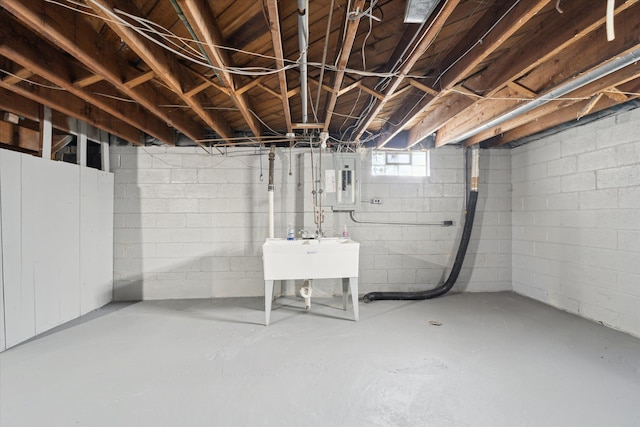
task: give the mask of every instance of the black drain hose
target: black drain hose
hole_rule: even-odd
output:
[[[371,292],[364,295],[363,300],[367,303],[377,300],[420,300],[436,298],[445,294],[451,290],[457,279],[461,269],[467,250],[473,226],[476,205],[478,194],[477,190],[471,190],[469,194],[465,216],[462,236],[453,266],[448,278],[445,282],[436,288],[424,291],[410,292]]]

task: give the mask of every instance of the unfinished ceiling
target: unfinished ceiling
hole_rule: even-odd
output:
[[[330,145],[408,148],[429,139],[439,145],[454,143],[495,145],[507,143],[637,98],[640,91],[640,7],[637,0],[496,0],[441,0],[423,23],[405,23],[406,1],[316,0],[243,0],[225,1],[179,0],[0,0],[0,109],[20,117],[19,129],[37,131],[45,105],[51,109],[55,143],[69,136],[75,118],[134,144],[287,144],[315,139],[327,132]]]

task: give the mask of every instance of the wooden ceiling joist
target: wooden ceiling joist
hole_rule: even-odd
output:
[[[495,127],[488,129],[469,138],[465,142],[466,145],[476,144],[500,134],[519,127],[565,108],[583,100],[588,103],[589,99],[609,87],[613,86],[622,85],[632,80],[640,78],[640,72],[637,67],[632,66],[628,66],[620,70],[575,90],[567,95],[566,100],[561,100],[545,104],[525,114],[513,118]],[[446,135],[442,135],[438,134],[438,137],[444,137],[451,138]],[[437,139],[435,145],[443,145]]]
[[[69,60],[59,51],[43,44],[30,32],[16,22],[7,22],[0,27],[0,55],[5,57],[37,73],[48,81],[66,91],[101,109],[110,115],[132,126],[140,128],[154,137],[164,141],[171,141],[174,132],[154,116],[140,109],[134,104],[118,101],[113,97],[100,96],[88,89],[75,85],[71,76],[73,69],[81,69],[78,63],[74,68]]]
[[[94,84],[103,80],[104,80],[103,77],[92,73],[87,76],[73,82],[74,85],[80,88],[84,88]]]
[[[8,75],[1,80],[8,84],[15,84],[29,78],[35,74],[31,70],[24,68],[22,68],[12,74],[14,75]]]
[[[212,12],[206,0],[177,0],[186,18],[199,40],[211,64],[217,71],[217,75],[227,89],[230,97],[256,138],[262,135],[261,125],[254,115],[253,108],[247,96],[236,92],[237,83],[235,77],[227,68],[232,65],[230,56],[227,51],[221,48],[225,43]]]
[[[555,13],[545,21],[545,26],[537,30],[541,31],[558,26],[552,33],[549,38],[545,38],[545,43],[541,44],[538,37],[528,36],[529,41],[501,56],[481,73],[465,81],[465,86],[482,93],[487,97],[495,97],[506,86],[527,97],[536,92],[515,81],[520,77],[533,71],[533,64],[546,64],[556,55],[569,64],[573,63],[575,69],[583,69],[588,65],[575,62],[575,56],[559,55],[562,51],[570,46],[577,51],[581,51],[580,44],[585,43],[585,39],[589,32],[601,28],[604,19],[601,12],[596,13],[590,8],[582,8],[579,4],[569,3],[564,8],[564,14],[558,18]],[[486,113],[486,101],[480,98],[475,102],[459,103],[439,120],[430,117],[424,119],[409,131],[408,147],[418,142],[427,135],[445,126],[455,127],[465,121],[463,117],[478,117],[474,111],[482,111]],[[621,13],[628,9],[629,5],[621,5],[615,13]],[[559,65],[565,73],[572,68]],[[447,138],[439,137],[440,143],[446,143]],[[540,74],[549,77],[549,72],[541,71]],[[581,28],[574,38],[575,28]],[[601,41],[605,50],[609,46],[604,46],[606,39]],[[556,33],[563,33],[559,38]],[[565,25],[568,21],[573,25]],[[631,0],[635,4],[638,0]]]
[[[527,87],[533,85],[547,88],[540,94],[548,93],[558,85],[548,81],[552,78],[550,68],[563,70],[566,75],[576,77],[601,66],[603,58],[596,58],[592,52],[601,54],[605,49],[609,52],[616,52],[618,58],[626,53],[636,49],[640,46],[640,28],[633,19],[621,19],[616,29],[626,37],[618,37],[613,41],[607,41],[604,27],[599,28],[587,37],[582,38],[574,47],[583,54],[574,56],[560,55],[540,66],[521,79]],[[474,104],[473,109],[477,111],[483,111],[481,115],[475,114],[469,119],[468,111],[463,111],[454,116],[443,126],[439,129],[436,140],[438,145],[446,144],[471,129],[492,121],[496,118],[504,115],[516,107],[517,103],[504,100],[504,92],[497,92],[495,97],[483,100]],[[607,76],[598,80],[597,89],[593,91],[585,90],[574,91],[573,96],[580,98],[590,98],[601,91],[618,83]],[[631,17],[635,15],[634,10],[626,10],[621,16]],[[478,135],[487,135],[485,130]],[[602,82],[610,82],[603,87]],[[595,86],[587,84],[587,89]],[[478,141],[477,137],[473,137],[473,141]],[[517,97],[517,92],[512,95]],[[567,82],[573,79],[567,78]]]
[[[417,41],[415,48],[411,50],[411,53],[397,72],[398,76],[393,78],[385,92],[385,97],[377,101],[367,114],[354,133],[355,135],[354,140],[358,141],[383,108],[387,101],[391,99],[394,93],[399,87],[405,78],[422,55],[434,41],[437,35],[443,27],[461,0],[451,0],[443,3],[441,7],[431,15],[427,25],[423,25],[415,38]],[[391,59],[388,63],[395,63]],[[377,144],[380,147],[385,144]]]
[[[443,62],[449,65],[445,72],[439,77],[437,83],[441,90],[439,94],[429,98],[424,98],[413,111],[411,116],[401,116],[394,114],[389,124],[385,126],[386,136],[377,141],[377,146],[382,147],[401,131],[410,122],[416,117],[420,115],[443,97],[485,59],[499,48],[503,42],[516,32],[532,17],[548,4],[550,0],[537,0],[533,2],[522,2],[514,4],[500,4],[495,14],[505,18],[496,23],[492,13],[486,13],[476,25],[472,31],[473,34],[478,33],[485,34],[481,40],[464,40],[457,46],[453,48],[448,56]],[[410,146],[420,141],[410,139],[407,146]]]
[[[27,119],[37,122],[40,118],[40,106],[37,102],[5,89],[0,88],[0,110],[11,112]],[[52,111],[52,127],[65,133],[70,133],[76,120],[71,118],[56,111]]]
[[[83,17],[70,10],[48,3],[44,3],[38,0],[25,0],[17,1],[0,0],[0,5],[10,12],[37,33],[41,34],[54,44],[67,52],[89,68],[95,73],[101,75],[111,84],[127,96],[158,117],[168,125],[183,133],[194,140],[204,138],[204,132],[199,124],[183,114],[163,109],[159,105],[171,104],[172,100],[160,93],[157,88],[147,83],[131,88],[126,87],[122,82],[124,75],[125,80],[139,75],[139,71],[125,62],[119,55],[117,46],[106,44]],[[171,144],[173,140],[163,142]]]
[[[282,43],[278,4],[278,0],[268,0],[266,1],[271,36],[275,57],[275,61],[280,91],[280,97],[282,101],[282,106],[288,133],[293,132],[289,98],[287,94],[288,90],[288,86],[286,76],[284,69],[284,53]]]
[[[0,87],[1,87],[33,101],[39,104],[48,106],[53,110],[59,111],[66,115],[88,123],[95,127],[106,131],[134,144],[140,144],[144,142],[144,134],[136,128],[129,124],[107,114],[85,101],[66,91],[62,91],[40,86],[21,83],[14,85],[9,85],[0,81]]]
[[[146,72],[145,72],[138,76],[128,80],[129,81],[123,82],[124,86],[130,89],[151,80],[155,77],[155,73],[151,70]]]
[[[336,104],[339,92],[341,88],[345,73],[346,68],[355,38],[360,20],[359,12],[364,10],[364,0],[356,0],[351,9],[356,12],[354,19],[349,19],[347,24],[343,41],[342,50],[336,62],[337,63],[336,70],[334,77],[333,90],[328,98],[325,110],[326,112],[324,123],[323,131],[328,131]],[[348,15],[352,11],[347,11]]]
[[[545,25],[541,26],[521,44],[502,55],[481,72],[464,83],[473,90],[477,89],[482,91],[485,96],[490,97],[510,82],[516,81],[521,77],[542,64],[570,49],[576,52],[581,51],[572,47],[578,44],[588,35],[604,25],[605,21],[604,11],[596,7],[588,7],[584,4],[577,2],[567,2],[562,6],[563,14],[555,13],[545,20]],[[639,0],[628,0],[618,4],[614,12],[616,16],[638,3]]]
[[[177,95],[209,126],[213,129],[225,140],[231,137],[232,133],[229,125],[218,112],[207,110],[204,106],[204,100],[198,95],[186,98],[185,94],[192,85],[192,80],[184,65],[162,48],[137,32],[118,15],[116,9],[131,15],[142,16],[141,12],[131,2],[119,0],[90,0],[89,4],[97,14],[101,16],[107,24],[147,65]]]

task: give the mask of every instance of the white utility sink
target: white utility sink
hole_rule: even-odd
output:
[[[276,238],[268,238],[263,246],[263,259],[265,286],[265,304],[266,322],[268,326],[273,292],[273,280],[291,280],[343,278],[343,293],[344,307],[346,311],[347,296],[350,286],[354,310],[355,320],[358,320],[358,283],[359,243],[352,240],[339,238],[331,238],[292,240]]]

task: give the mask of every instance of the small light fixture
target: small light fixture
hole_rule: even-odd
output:
[[[421,23],[425,21],[431,14],[440,0],[408,0],[404,19],[404,23]]]

